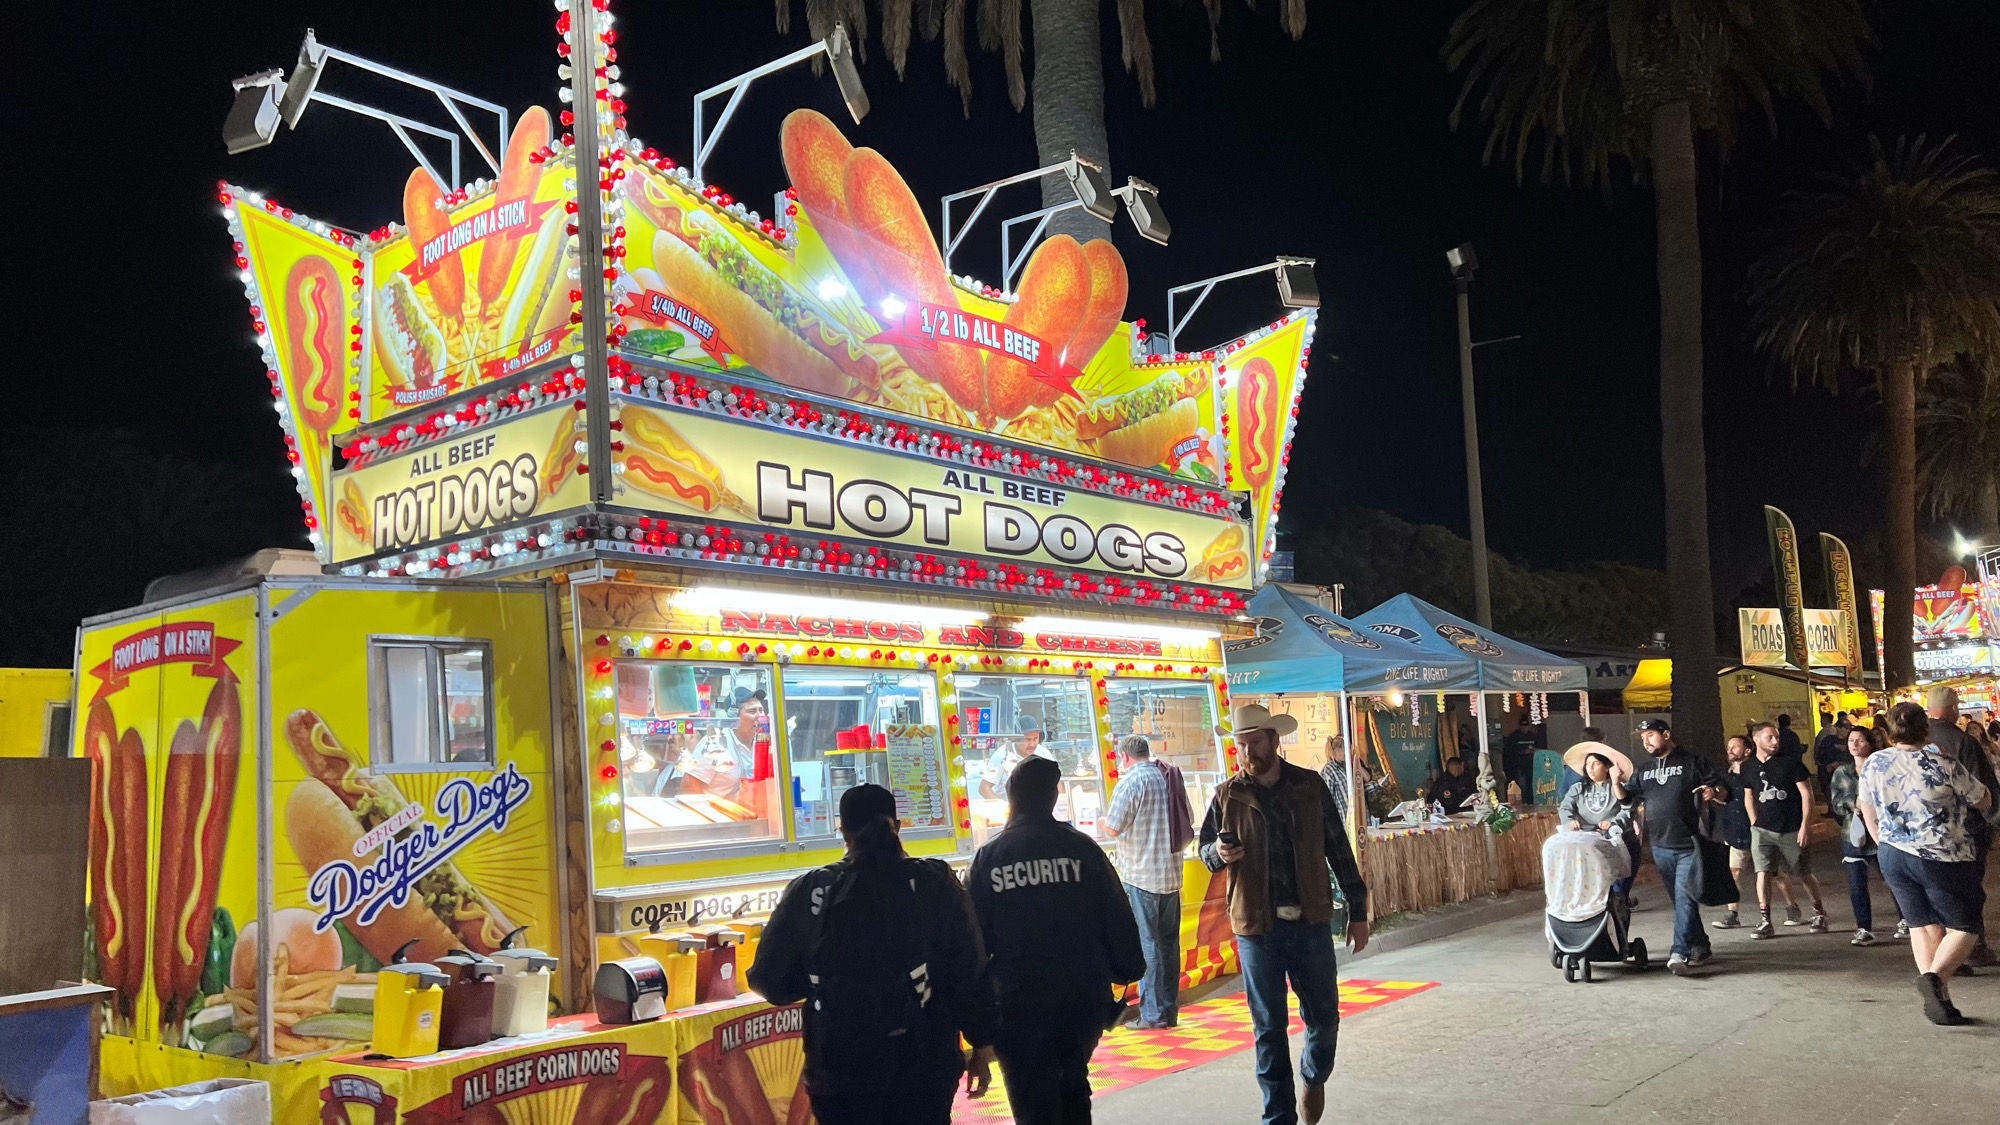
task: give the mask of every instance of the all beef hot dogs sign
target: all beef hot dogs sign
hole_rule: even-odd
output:
[[[665,513],[752,522],[789,531],[793,540],[858,539],[1020,564],[1048,564],[1119,575],[1135,583],[1195,582],[1241,589],[1248,586],[1249,533],[1243,522],[941,464],[932,466],[893,454],[783,433],[747,434],[738,423],[701,415],[677,414],[627,403],[619,414],[623,440],[615,470],[617,503]]]

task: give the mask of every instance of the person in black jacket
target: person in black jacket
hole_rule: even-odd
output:
[[[1102,1034],[1121,1005],[1113,998],[1113,985],[1140,979],[1146,967],[1137,924],[1121,882],[1104,852],[1091,838],[1052,816],[1063,771],[1056,762],[1031,756],[1015,767],[1008,779],[1009,818],[1004,829],[975,854],[968,875],[973,907],[992,957],[992,974],[998,986],[1000,1026],[995,1046],[1014,1118],[1021,1125],[1085,1125],[1092,1119],[1087,1065]]]
[[[746,978],[751,987],[774,1005],[809,1000],[804,1012],[804,1082],[820,1125],[948,1125],[959,1075],[966,1072],[968,1094],[977,1099],[989,1088],[997,1015],[985,950],[967,895],[944,861],[906,857],[898,836],[894,795],[882,787],[864,783],[842,793],[838,814],[848,853],[841,861],[798,877],[787,887],[771,917]],[[961,1053],[960,1035],[975,1048],[968,1061]]]

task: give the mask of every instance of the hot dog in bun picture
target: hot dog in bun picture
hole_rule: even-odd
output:
[[[628,407],[622,413],[624,449],[619,458],[623,481],[629,486],[674,503],[697,515],[724,510],[748,518],[755,518],[750,505],[726,486],[721,470],[660,414],[646,408]]]
[[[356,856],[355,846],[367,832],[391,819],[411,804],[389,779],[371,774],[314,711],[298,710],[286,720],[286,738],[309,776],[296,785],[286,799],[285,829],[294,854],[310,874],[339,859],[365,865],[380,857],[380,846]],[[402,906],[388,905],[366,925],[349,916],[345,923],[356,940],[386,964],[406,942],[420,942],[410,957],[425,961],[461,947],[484,955],[500,949],[514,924],[448,861],[423,874]]]
[[[420,389],[435,385],[448,363],[447,347],[442,331],[424,308],[408,278],[399,272],[392,273],[386,283],[377,290],[374,325],[378,334],[378,354],[390,380],[401,388]]]
[[[1141,468],[1166,463],[1178,443],[1196,434],[1200,419],[1194,396],[1198,390],[1199,373],[1165,372],[1137,389],[1097,399],[1086,408],[1078,420],[1078,437],[1095,442],[1096,452],[1109,459]]]
[[[879,371],[857,335],[755,258],[740,240],[709,215],[693,210],[679,212],[676,226],[660,230],[652,240],[653,266],[670,296],[723,327],[727,347],[751,366],[786,385],[836,396],[850,396],[857,386],[879,383]]]
[[[351,477],[342,482],[334,513],[345,531],[364,544],[370,543],[372,531],[365,499],[355,481]]]

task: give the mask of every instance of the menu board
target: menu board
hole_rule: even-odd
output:
[[[938,727],[927,724],[889,724],[883,728],[886,742],[889,788],[895,796],[898,818],[911,827],[932,827],[945,824],[944,786],[937,755]]]

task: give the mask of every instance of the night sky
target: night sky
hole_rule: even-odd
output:
[[[1133,173],[1158,185],[1175,234],[1166,249],[1118,233],[1134,279],[1130,314],[1163,325],[1166,287],[1292,253],[1316,257],[1325,305],[1285,505],[1287,527],[1352,502],[1462,529],[1466,523],[1451,288],[1441,251],[1470,239],[1483,263],[1474,292],[1474,337],[1523,336],[1478,352],[1489,530],[1494,549],[1535,566],[1608,559],[1661,564],[1652,197],[1641,190],[1516,186],[1511,169],[1481,166],[1482,131],[1447,128],[1457,85],[1438,55],[1457,3],[1315,4],[1304,42],[1285,39],[1269,6],[1225,5],[1221,63],[1210,65],[1200,5],[1153,5],[1160,105],[1147,111],[1118,63],[1115,21],[1104,4],[1113,182]],[[22,169],[46,169],[42,215],[17,218],[18,260],[43,277],[9,319],[18,336],[15,393],[28,397],[5,434],[17,451],[44,443],[44,428],[130,431],[144,449],[243,469],[251,528],[190,531],[222,543],[304,545],[276,423],[212,190],[225,176],[319,218],[364,231],[396,217],[409,158],[381,125],[319,105],[268,148],[231,159],[219,139],[233,76],[290,63],[309,24],[325,41],[519,108],[557,103],[552,8],[546,3],[210,3],[193,6],[99,3],[84,18],[35,20],[18,52],[63,63],[69,73],[15,130]],[[1723,600],[1763,575],[1762,502],[1788,507],[1805,535],[1823,529],[1859,537],[1878,522],[1879,494],[1862,454],[1874,419],[1865,393],[1794,392],[1750,351],[1740,310],[1743,272],[1779,195],[1859,156],[1869,132],[1958,134],[1967,152],[2000,153],[2000,102],[1990,66],[2000,43],[2000,4],[1885,4],[1872,92],[1845,91],[1832,132],[1800,110],[1784,114],[1775,142],[1753,121],[1725,168],[1705,153],[1710,463],[1717,588]],[[875,112],[849,135],[894,160],[935,218],[938,195],[1033,166],[1031,123],[1007,104],[999,60],[973,51],[978,92],[966,117],[934,44],[915,43],[901,83],[871,42],[867,77]],[[688,154],[692,93],[805,42],[802,13],[782,40],[759,2],[620,4],[620,52],[634,135],[680,159]],[[710,180],[764,210],[783,183],[774,134],[785,112],[809,104],[845,121],[832,82],[802,68],[758,83],[711,161]],[[1276,291],[1259,278],[1220,287],[1183,342],[1220,342],[1276,317]],[[335,67],[321,89],[412,111],[424,106],[364,74]],[[955,265],[997,280],[998,223],[987,219]],[[88,566],[71,576],[87,609],[129,604],[137,590],[95,587]],[[71,476],[78,497],[113,495],[121,485],[85,456]],[[1034,207],[1032,187],[1000,201]]]

